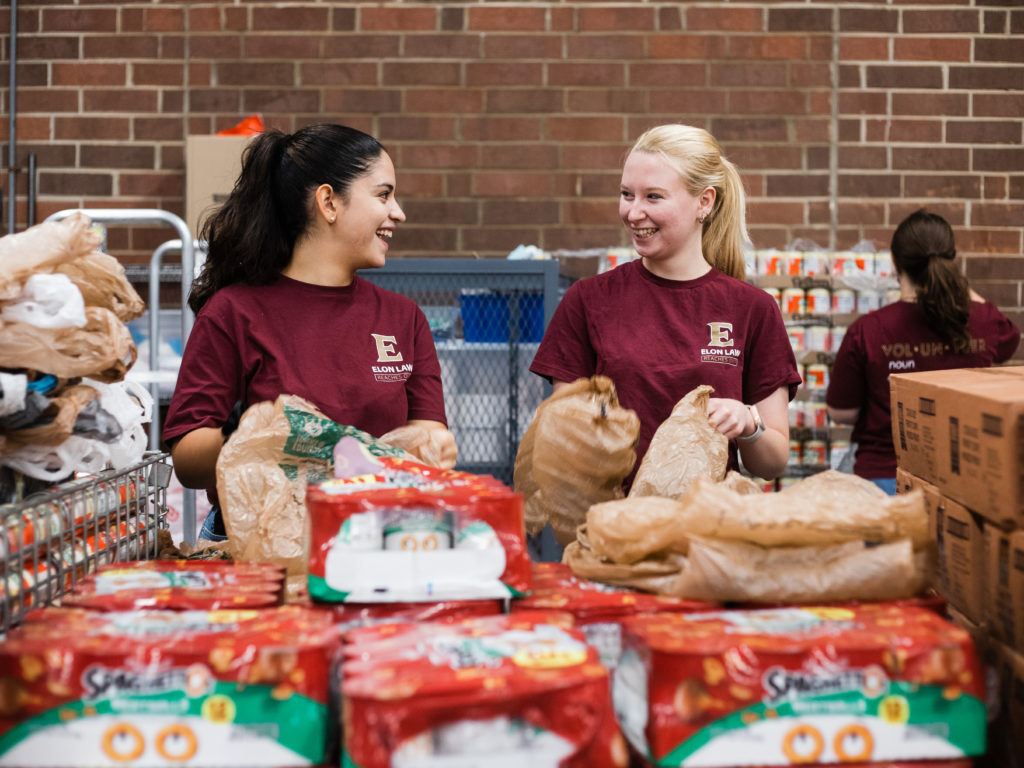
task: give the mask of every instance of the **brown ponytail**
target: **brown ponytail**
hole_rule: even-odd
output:
[[[970,336],[967,327],[970,311],[970,294],[967,279],[957,271],[954,261],[956,252],[953,230],[944,218],[920,208],[902,221],[894,233],[891,244],[894,267],[915,286],[918,303],[928,326],[957,352],[969,350]]]

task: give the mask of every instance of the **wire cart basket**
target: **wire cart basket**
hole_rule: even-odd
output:
[[[122,470],[111,470],[63,484],[50,491],[35,494],[21,501],[0,506],[0,561],[3,567],[0,609],[0,632],[4,633],[19,622],[28,610],[55,602],[101,564],[155,558],[158,552],[157,531],[166,526],[167,504],[166,494],[172,471],[168,454],[151,450],[140,461]]]

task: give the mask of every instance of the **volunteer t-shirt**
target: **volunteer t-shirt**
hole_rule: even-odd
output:
[[[800,382],[793,351],[777,304],[764,290],[727,276],[716,268],[696,280],[673,281],[651,274],[638,259],[608,272],[573,284],[562,299],[533,361],[531,371],[551,379],[567,381],[604,374],[615,383],[621,405],[637,412],[641,424],[637,450],[637,467],[655,432],[681,398],[698,385],[706,384],[715,388],[712,397],[736,399],[749,404],[759,402],[780,387],[788,387],[792,399]],[[735,446],[730,444],[730,468],[737,467]]]
[[[989,366],[1006,360],[1016,351],[1021,332],[993,304],[972,300],[968,327],[972,342],[968,351],[955,354],[943,340],[928,327],[916,303],[899,301],[860,317],[851,324],[836,355],[826,399],[827,405],[839,409],[859,408],[860,412],[850,439],[858,445],[854,466],[855,474],[867,478],[892,478],[897,474],[891,422],[889,374],[895,373]]]
[[[411,299],[380,288],[357,276],[349,286],[331,287],[302,283],[283,276],[269,286],[232,285],[217,292],[198,314],[184,352],[177,383],[165,422],[163,437],[168,442],[198,427],[221,427],[238,400],[246,406],[288,394],[304,397],[337,423],[353,426],[377,437],[415,418],[446,422],[439,363],[426,317]]]

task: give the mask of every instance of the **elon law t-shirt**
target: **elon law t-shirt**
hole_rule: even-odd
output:
[[[302,283],[283,276],[267,286],[233,285],[218,291],[199,312],[184,352],[181,368],[165,423],[164,438],[168,442],[198,427],[221,427],[237,400],[246,406],[288,394],[304,397],[337,423],[353,426],[377,437],[415,418],[446,422],[439,364],[427,320],[413,300],[380,288],[357,276],[349,286],[331,287]]]
[[[852,433],[852,441],[858,445],[854,467],[855,474],[867,478],[892,478],[897,474],[891,423],[889,374],[971,367],[986,367],[1005,361],[1015,352],[1021,332],[991,303],[972,301],[968,325],[971,341],[970,350],[956,354],[927,325],[916,303],[899,301],[860,317],[851,324],[836,355],[826,399],[828,406],[839,409],[859,408],[860,412]]]
[[[636,411],[641,423],[637,451],[637,468],[657,428],[669,415],[676,403],[694,388],[705,383],[715,388],[712,397],[736,399],[749,404],[757,403],[780,387],[788,387],[792,399],[801,380],[777,303],[764,290],[727,276],[716,268],[696,280],[676,281],[654,276],[637,259],[603,274],[573,283],[560,302],[531,365],[531,372],[556,380],[573,381],[578,378],[604,374],[614,382],[621,406]],[[735,445],[730,444],[730,469],[738,467]]]

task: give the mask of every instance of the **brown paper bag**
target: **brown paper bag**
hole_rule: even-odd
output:
[[[576,527],[584,521],[587,509],[594,503],[622,497],[621,482],[632,470],[635,463],[635,448],[640,421],[633,411],[620,407],[613,383],[607,377],[596,376],[589,379],[581,379],[560,390],[542,403],[521,442],[514,469],[514,488],[524,495],[527,531],[534,535],[550,522],[556,538],[563,546],[575,539]]]
[[[711,386],[701,385],[692,390],[676,404],[668,418],[659,426],[641,463],[629,493],[629,497],[656,496],[677,499],[685,489],[697,479],[720,480],[725,476],[728,459],[728,439],[710,424],[707,415],[708,400],[713,390]]]

